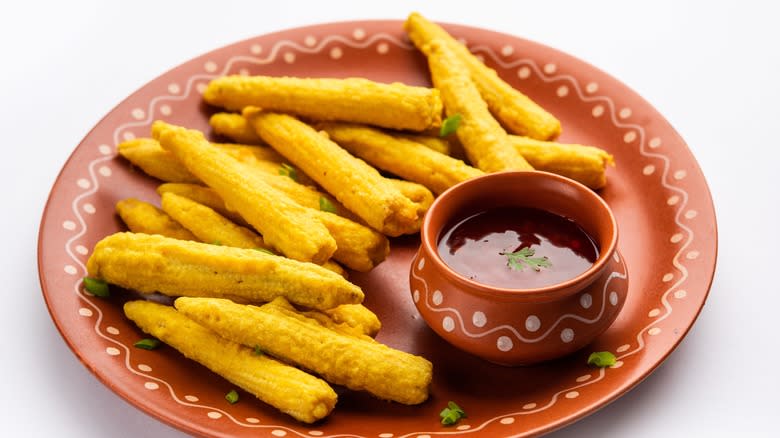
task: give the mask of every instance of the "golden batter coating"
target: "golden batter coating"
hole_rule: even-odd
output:
[[[212,115],[209,120],[209,123],[215,133],[239,143],[251,145],[265,144],[241,114],[236,113],[220,112]]]
[[[325,314],[334,322],[338,324],[345,324],[350,327],[355,329],[365,335],[372,337],[376,336],[381,328],[381,323],[376,314],[362,304],[343,304],[332,309],[328,309],[321,311]]]
[[[428,390],[432,377],[432,364],[424,358],[393,349],[380,343],[339,333],[324,327],[316,321],[280,306],[270,305],[259,307],[236,304],[228,300],[218,299],[178,298],[175,303],[177,309],[194,320],[233,341],[249,346],[258,345],[261,349],[278,358],[314,371],[328,381],[355,390],[365,390],[379,398],[410,405],[422,403],[428,396]]]
[[[117,147],[119,154],[150,176],[164,181],[188,183],[195,183],[199,182],[198,178],[188,171],[179,161],[174,155],[160,147],[159,143],[155,140],[150,138],[138,138],[120,143]]]
[[[115,207],[117,213],[126,225],[130,231],[140,233],[153,234],[157,234],[177,239],[186,240],[198,240],[193,234],[167,214],[152,204],[133,198],[128,198],[118,202]]]
[[[334,79],[330,78],[309,78],[232,75],[211,80],[204,94],[205,102],[231,110],[241,110],[249,106],[256,106],[272,112],[283,112],[318,120],[338,120],[370,124],[388,128],[421,131],[441,124],[442,104],[437,91],[429,88],[404,85],[400,83],[384,84],[361,78]]]
[[[228,209],[225,205],[221,197],[211,188],[199,184],[177,183],[164,183],[157,187],[156,191],[161,197],[166,193],[172,193],[192,200],[200,204],[208,207],[237,224],[243,226],[251,226],[236,212]]]
[[[473,81],[495,117],[512,133],[542,140],[550,140],[555,138],[561,133],[561,124],[556,118],[528,97],[501,79],[494,70],[488,67],[478,59],[462,44],[456,40],[437,24],[429,21],[418,13],[412,13],[406,21],[404,27],[413,43],[420,49],[435,39],[440,39],[452,49],[460,60],[467,68]]]
[[[123,232],[108,236],[97,243],[87,263],[89,275],[123,287],[145,293],[158,292],[171,296],[185,296],[238,297],[249,302],[267,302],[281,295],[297,305],[317,309],[329,309],[342,304],[356,304],[362,302],[364,295],[360,288],[337,274],[318,265],[302,262],[252,249],[244,249],[169,238],[157,235]]]
[[[159,339],[188,358],[197,362],[266,403],[302,422],[312,423],[325,417],[333,410],[337,402],[337,395],[325,381],[262,354],[256,354],[252,348],[235,343],[196,323],[171,307],[147,301],[129,301],[124,306],[125,315],[146,333]]]

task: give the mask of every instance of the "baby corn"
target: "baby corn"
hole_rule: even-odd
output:
[[[250,145],[263,144],[262,140],[241,114],[221,112],[213,114],[209,119],[209,123],[215,133],[228,138],[236,142]]]
[[[177,239],[186,240],[197,240],[197,238],[189,231],[163,211],[151,204],[134,198],[128,198],[118,202],[115,207],[117,213],[126,225],[130,231],[149,234],[157,234]]]
[[[410,405],[422,403],[428,396],[428,390],[432,377],[432,364],[424,358],[396,350],[382,344],[329,330],[313,320],[294,312],[275,305],[258,307],[237,304],[223,299],[178,298],[175,303],[177,309],[192,319],[231,340],[249,346],[257,345],[271,355],[314,371],[331,383],[342,385],[355,390],[365,390],[380,398]]]
[[[389,128],[419,131],[439,126],[441,122],[442,105],[438,91],[429,88],[410,86],[398,83],[384,84],[360,78],[334,79],[328,78],[319,79],[307,78],[256,76],[251,77],[235,75],[218,78],[211,81],[204,93],[204,98],[208,103],[231,110],[240,110],[249,106],[256,106],[265,110],[288,113],[318,120],[339,120],[370,124]]]
[[[253,349],[228,340],[188,318],[171,307],[147,301],[129,301],[124,306],[125,315],[136,323],[141,330],[155,337],[234,384],[254,395],[259,399],[302,422],[311,423],[327,416],[336,405],[337,395],[327,383],[294,367],[282,363],[265,355],[256,355]]]
[[[158,186],[156,191],[161,197],[166,193],[172,193],[192,200],[202,205],[209,207],[221,215],[242,226],[246,225],[249,226],[239,214],[231,210],[227,209],[221,197],[211,188],[197,184],[177,183],[165,183]]]
[[[613,156],[605,151],[596,147],[576,144],[564,144],[542,141],[526,137],[510,136],[510,141],[514,146],[535,169],[559,174],[575,180],[593,189],[598,189],[606,186],[606,167],[614,164]]]
[[[363,334],[371,337],[375,336],[381,328],[381,323],[376,314],[361,304],[344,304],[331,309],[321,311],[330,317],[332,321],[338,324],[345,324],[350,327],[355,329]]]
[[[305,263],[251,249],[236,248],[168,238],[163,236],[131,233],[124,232],[110,235],[97,243],[87,263],[89,275],[123,287],[146,293],[157,291],[169,296],[224,296],[237,297],[250,302],[267,302],[281,295],[297,305],[317,309],[329,309],[342,304],[356,304],[362,302],[364,295],[359,287],[349,282],[339,275],[313,263]]]
[[[173,182],[192,183],[199,182],[198,178],[188,171],[173,154],[161,148],[159,144],[156,140],[148,138],[138,138],[121,143],[117,146],[119,154],[149,175],[163,181]]]

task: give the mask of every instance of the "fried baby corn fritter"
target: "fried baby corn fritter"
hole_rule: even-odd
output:
[[[561,133],[561,124],[555,117],[522,93],[501,79],[494,70],[488,67],[478,59],[462,44],[457,41],[438,25],[429,21],[418,13],[412,13],[405,22],[404,27],[415,46],[424,51],[423,47],[435,39],[441,40],[453,50],[458,58],[466,67],[479,92],[496,118],[512,133],[542,140],[550,140],[555,138]]]
[[[432,364],[424,358],[396,350],[380,343],[342,334],[325,328],[316,321],[279,306],[267,305],[260,307],[241,305],[222,299],[178,298],[175,303],[177,309],[192,319],[231,340],[249,346],[257,345],[263,350],[276,357],[314,371],[331,383],[342,385],[354,390],[365,390],[379,398],[411,405],[422,403],[428,396],[428,390],[432,377]]]
[[[362,290],[334,272],[312,263],[305,263],[251,249],[244,249],[168,238],[163,236],[124,232],[110,235],[97,243],[87,263],[88,276],[103,279],[109,283],[144,293],[158,292],[171,296],[183,296],[236,297],[249,302],[267,302],[281,295],[297,305],[316,309],[330,309],[342,304],[360,304],[364,297]]]
[[[163,211],[151,204],[134,198],[128,198],[118,202],[115,207],[117,213],[126,225],[130,231],[140,233],[153,234],[157,234],[177,239],[186,240],[198,240],[196,236],[189,231]]]
[[[211,145],[200,132],[173,126],[157,121],[159,140],[163,148],[171,151],[185,166],[191,172],[217,192],[229,208],[236,211],[262,235],[266,243],[292,259],[322,264],[333,255],[336,249],[336,242],[322,223],[313,216],[310,211],[300,206],[283,193],[268,184],[240,162]]]
[[[486,172],[494,172],[506,170],[534,170],[509,142],[508,135],[490,113],[485,103],[471,79],[468,71],[452,49],[440,39],[434,39],[421,48],[427,56],[434,86],[440,90],[448,116],[460,115],[462,119],[456,133],[466,152],[467,157],[474,166]]]
[[[437,127],[441,124],[442,103],[436,90],[423,87],[410,86],[399,83],[385,84],[359,78],[334,79],[330,78],[309,78],[232,75],[211,80],[204,94],[204,100],[210,104],[223,107],[229,110],[240,110],[249,106],[255,106],[270,111],[289,113],[317,120],[339,120],[370,124],[387,128],[420,131],[433,127]]]
[[[169,345],[183,354],[272,406],[302,422],[311,423],[327,416],[337,404],[337,395],[327,383],[294,367],[282,363],[265,355],[256,355],[253,349],[228,340],[188,318],[171,307],[147,301],[129,301],[124,306],[125,315],[137,324],[142,330]]]

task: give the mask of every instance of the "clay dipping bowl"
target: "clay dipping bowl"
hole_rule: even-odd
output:
[[[421,228],[421,246],[410,268],[410,288],[415,305],[428,325],[440,336],[457,348],[492,362],[504,365],[525,365],[549,360],[569,354],[589,344],[612,324],[624,304],[628,287],[627,269],[617,251],[618,232],[616,220],[606,202],[587,187],[570,179],[550,173],[534,171],[492,173],[460,183],[440,195],[428,211]],[[489,286],[469,279],[453,270],[443,261],[438,252],[438,244],[441,234],[456,221],[480,212],[499,207],[529,207],[544,210],[573,220],[592,238],[599,248],[599,254],[594,264],[578,276],[554,285],[532,289],[512,289]]]

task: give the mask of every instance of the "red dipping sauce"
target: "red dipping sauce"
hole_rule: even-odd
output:
[[[511,289],[536,289],[556,284],[572,279],[590,268],[598,258],[599,249],[593,240],[579,225],[564,217],[539,209],[520,207],[503,207],[489,210],[472,215],[445,227],[439,237],[438,252],[444,262],[453,270],[469,279],[485,285]]]

